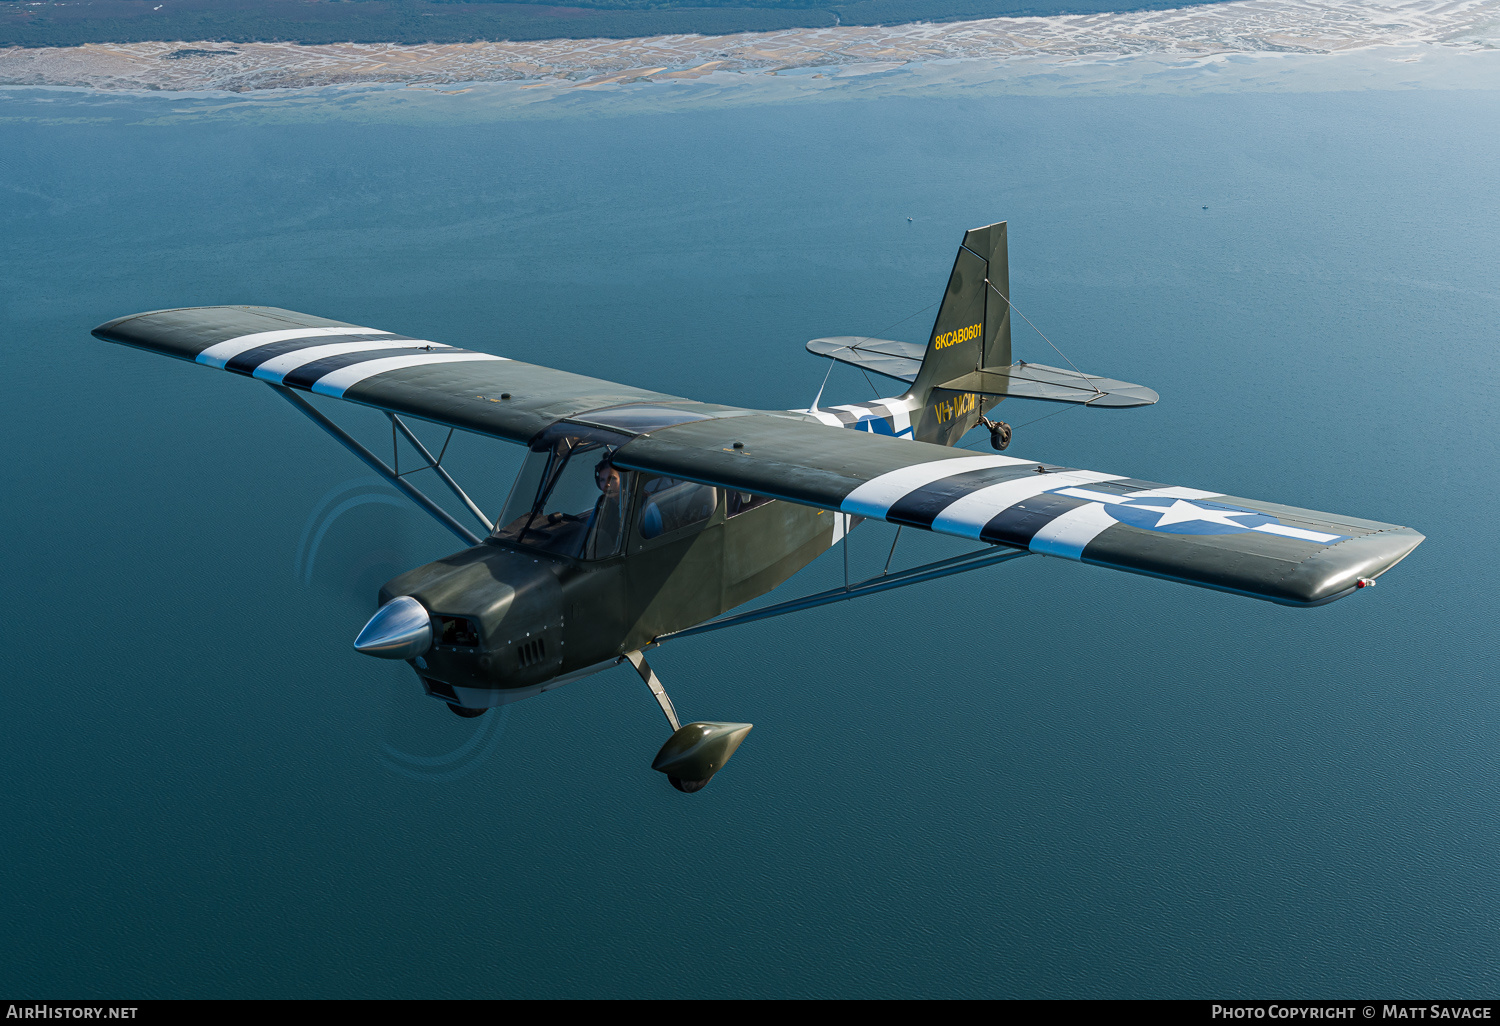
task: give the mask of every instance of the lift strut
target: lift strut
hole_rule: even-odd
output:
[[[933,562],[893,574],[881,574],[858,583],[746,612],[718,618],[699,625],[656,637],[655,643],[659,644],[669,639],[685,637],[894,589],[995,565],[1032,554],[1026,550],[992,547]]]
[[[429,497],[388,466],[380,459],[295,392],[285,386],[270,384],[271,388],[343,445],[389,483],[411,499],[469,546],[481,545],[483,540],[467,529]],[[430,457],[424,447],[421,452]]]

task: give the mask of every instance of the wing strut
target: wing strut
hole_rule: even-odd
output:
[[[449,488],[481,523],[487,531],[493,531],[494,525],[441,465],[442,458],[447,446],[446,441],[442,451],[436,459],[405,423],[395,413],[387,413],[395,429],[396,427],[428,462],[426,466],[398,475],[403,477],[423,469],[433,469]],[[450,440],[454,429],[449,429]],[[393,440],[393,456],[395,456],[395,446]],[[399,465],[395,469],[399,471]]]
[[[270,387],[359,458],[389,483],[405,494],[469,546],[482,545],[482,539],[472,533],[421,491],[397,474],[381,460],[289,388],[271,383]],[[419,446],[419,450],[430,457],[426,450]]]
[[[855,598],[987,567],[1032,554],[1026,550],[992,547],[933,562],[893,574],[882,574],[858,583],[715,620],[658,637],[652,644],[659,644],[669,639],[685,637]]]

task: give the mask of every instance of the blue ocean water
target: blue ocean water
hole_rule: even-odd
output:
[[[4,360],[4,680],[0,695],[0,994],[46,996],[1493,996],[1500,981],[1497,641],[1495,338],[1500,291],[1500,91],[1294,88],[1271,91],[1042,96],[992,89],[855,93],[825,102],[660,104],[578,99],[560,116],[499,117],[480,93],[430,99],[429,116],[390,117],[337,90],[234,100],[11,89],[0,96],[0,321]],[[1021,455],[1414,526],[1429,540],[1373,590],[1317,610],[1295,610],[1043,558],[664,646],[651,659],[687,717],[753,721],[757,729],[710,789],[685,797],[647,767],[666,731],[648,691],[623,667],[471,722],[422,697],[408,670],[359,657],[349,648],[382,580],[456,545],[258,384],[92,340],[90,327],[130,311],[218,302],[276,304],[708,400],[779,409],[808,404],[827,367],[801,350],[806,338],[850,332],[922,340],[963,229],[1008,219],[1018,305],[1083,369],[1148,384],[1164,397],[1151,409],[1103,413],[1006,404]],[[509,446],[458,437],[453,469],[493,509],[519,460]],[[850,538],[855,573],[879,570],[892,534],[871,524]],[[873,398],[857,371],[834,370],[825,402]],[[787,585],[788,596],[841,578],[836,555]],[[905,533],[897,563],[961,550]],[[337,410],[373,444],[383,437],[374,413]],[[1019,356],[1058,363],[1041,338],[1017,334]]]

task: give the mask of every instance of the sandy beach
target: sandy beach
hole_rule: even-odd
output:
[[[429,45],[166,42],[0,50],[0,85],[74,86],[108,90],[244,91],[361,83],[443,86],[492,81],[555,83],[588,89],[636,81],[668,82],[725,72],[774,73],[799,69],[852,71],[851,65],[887,67],[916,62],[1045,58],[1062,62],[1153,55],[1190,61],[1230,53],[1330,53],[1382,46],[1433,44],[1470,49],[1492,49],[1500,20],[1500,0],[1416,0],[1404,3],[1298,0],[1242,0],[1235,2],[1161,11],[998,19],[940,24],[802,29],[720,36],[677,35],[630,39],[560,40]]]

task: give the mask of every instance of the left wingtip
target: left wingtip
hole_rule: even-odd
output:
[[[1286,596],[1287,604],[1307,606],[1322,605],[1367,587],[1402,560],[1426,539],[1424,535],[1410,528],[1393,527],[1340,542],[1325,549],[1303,562],[1283,580],[1280,590]]]

